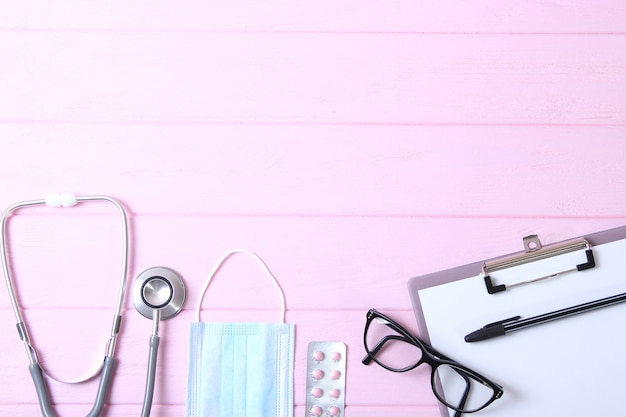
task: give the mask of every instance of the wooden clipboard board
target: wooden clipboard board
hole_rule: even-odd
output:
[[[503,397],[474,415],[488,417],[517,417],[619,415],[624,412],[624,398],[626,391],[626,302],[543,324],[485,341],[470,343],[464,341],[465,335],[489,323],[515,316],[529,317],[613,295],[626,292],[626,226],[543,247],[524,239],[525,251],[412,278],[407,283],[421,338],[443,353],[484,375],[505,388]],[[514,260],[512,264],[493,272],[485,266],[497,265],[503,260]],[[549,251],[561,247],[573,248],[583,240],[589,247],[578,245],[578,249]],[[454,415],[448,408],[440,406],[442,416]],[[537,256],[541,250],[550,256]]]

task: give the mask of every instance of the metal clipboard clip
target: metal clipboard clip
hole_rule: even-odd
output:
[[[596,267],[594,256],[589,243],[586,239],[582,238],[571,240],[550,245],[543,247],[537,235],[531,235],[523,238],[525,252],[486,262],[483,267],[482,272],[487,290],[489,294],[493,294],[501,292],[513,287],[536,282],[559,276],[566,273],[580,271]],[[489,273],[560,255],[581,250],[585,250],[587,262],[580,264],[568,269],[548,275],[514,283],[505,285],[504,284],[494,285]]]

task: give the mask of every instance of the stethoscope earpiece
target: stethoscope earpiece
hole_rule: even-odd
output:
[[[159,310],[160,314],[160,319],[164,320],[173,317],[181,311],[186,297],[186,292],[185,285],[181,277],[174,271],[165,267],[153,267],[144,271],[138,275],[133,284],[132,295],[133,302],[137,311],[145,317],[151,319],[154,317],[154,310]]]

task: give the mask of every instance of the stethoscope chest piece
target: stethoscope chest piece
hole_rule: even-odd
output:
[[[132,296],[135,307],[140,314],[149,319],[153,320],[152,335],[150,339],[150,348],[144,402],[141,416],[146,417],[150,415],[154,391],[158,350],[160,339],[158,335],[159,321],[173,317],[181,311],[186,297],[185,285],[181,277],[174,271],[165,267],[152,267],[139,274],[133,283]]]
[[[144,271],[138,275],[133,284],[132,295],[133,302],[138,312],[147,318],[152,319],[154,310],[160,310],[160,319],[167,319],[174,316],[179,313],[183,306],[186,295],[185,285],[181,277],[174,271],[165,267],[153,267]]]

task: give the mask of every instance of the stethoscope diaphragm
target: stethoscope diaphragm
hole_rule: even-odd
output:
[[[133,284],[132,291],[132,297],[135,307],[140,314],[149,319],[153,319],[153,314],[155,309],[160,311],[160,319],[164,320],[173,317],[181,311],[185,300],[186,294],[185,286],[181,277],[174,270],[164,267],[151,267],[137,276]]]

